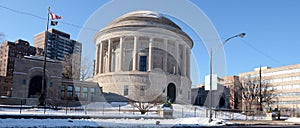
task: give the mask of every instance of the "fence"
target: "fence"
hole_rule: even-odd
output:
[[[102,116],[123,117],[141,116],[140,111],[136,108],[131,106],[126,103],[116,103],[98,102],[88,103],[90,104],[85,103],[82,105],[75,106],[71,106],[67,101],[65,106],[61,106],[55,109],[48,107],[39,107],[35,105],[33,106],[25,105],[24,101],[20,100],[20,104],[10,105],[0,105],[0,114],[20,114],[24,115],[29,114],[37,115],[44,114],[59,115],[63,116],[66,115],[83,116],[81,115]],[[209,109],[202,107],[187,105],[183,105],[173,104],[173,111],[174,109],[173,116],[174,118],[197,117],[208,117],[208,113]],[[248,117],[239,111],[220,109],[213,109],[212,111],[215,118],[230,119],[239,119],[246,120]],[[154,107],[145,114],[151,117],[159,117],[158,111],[160,108],[158,107]]]

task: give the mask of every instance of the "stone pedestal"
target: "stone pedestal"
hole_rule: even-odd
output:
[[[276,120],[276,119],[275,115],[271,112],[270,113],[266,113],[266,120]]]
[[[168,108],[163,108],[159,110],[159,115],[164,118],[173,118],[173,109],[171,108],[166,107]]]

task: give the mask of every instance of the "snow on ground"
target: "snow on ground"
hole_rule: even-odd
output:
[[[284,121],[288,122],[291,122],[300,123],[300,118],[292,117],[293,118],[288,118],[288,119]]]
[[[46,109],[45,115],[58,115],[62,116],[67,115],[79,115],[111,117],[110,119],[0,119],[0,127],[65,127],[96,127],[100,126],[105,127],[162,127],[183,126],[221,126],[230,123],[225,121],[221,119],[238,119],[243,120],[246,118],[244,115],[236,113],[234,115],[230,113],[226,112],[222,112],[212,115],[217,118],[209,123],[208,121],[206,107],[202,107],[189,105],[172,104],[174,110],[173,115],[174,119],[158,119],[159,115],[155,112],[150,112],[142,115],[138,112],[122,111],[118,111],[119,109],[124,110],[138,110],[133,108],[129,105],[124,103],[120,104],[114,103],[115,104],[101,103],[94,103],[77,108],[82,108],[87,109],[87,111],[81,110],[73,110],[70,108],[59,110],[54,110]],[[3,115],[44,115],[44,109],[40,108],[22,109],[21,114],[18,108],[15,109],[3,108],[0,107],[0,114]],[[153,110],[157,110],[157,106],[151,109]],[[155,119],[146,119],[150,117],[157,118]],[[117,117],[123,117],[120,119],[113,119]],[[109,111],[102,111],[104,110],[111,110]]]

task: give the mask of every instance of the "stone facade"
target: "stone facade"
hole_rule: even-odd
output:
[[[213,108],[230,108],[231,95],[230,94],[230,89],[225,83],[226,79],[220,78],[218,78],[217,89],[212,91],[212,102]],[[209,107],[210,105],[211,97],[209,91],[205,89],[205,88],[204,84],[199,84],[197,87],[193,88],[192,89],[192,104],[196,105]]]
[[[31,98],[38,98],[41,92],[41,82],[43,74],[43,57],[41,56],[34,56],[30,57],[26,57],[21,59],[16,59],[15,62],[14,75],[13,80],[12,93],[12,97]],[[62,67],[61,63],[53,60],[48,59],[45,72],[46,82],[45,86],[49,89],[55,88],[55,90],[59,90],[60,89],[62,76],[61,75]],[[36,91],[30,94],[30,86],[40,86],[38,87],[33,89],[32,91]]]
[[[193,46],[193,43],[189,36],[184,33],[174,22],[157,13],[149,11],[136,11],[124,15],[118,18],[106,27],[98,32],[95,37],[96,53],[94,76],[94,80],[102,86],[104,92],[110,92],[125,96],[130,99],[138,101],[150,101],[155,99],[160,96],[167,96],[172,102],[181,103],[190,103],[191,88],[190,71],[190,51]]]

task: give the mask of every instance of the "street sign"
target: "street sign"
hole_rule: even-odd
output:
[[[218,84],[217,74],[212,74],[212,90],[217,90],[217,82]],[[205,90],[210,90],[210,75],[206,75],[205,78]]]

